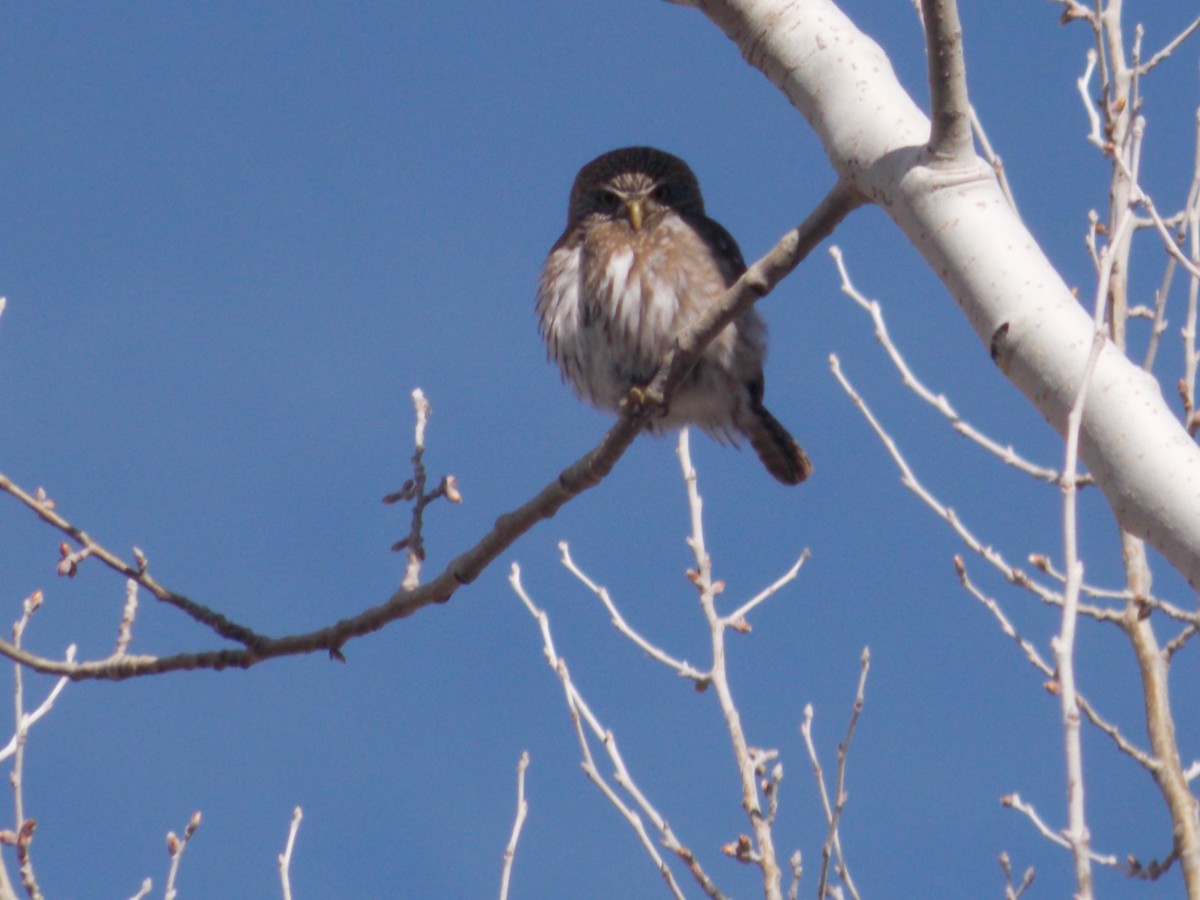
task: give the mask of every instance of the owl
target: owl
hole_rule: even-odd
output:
[[[582,399],[601,409],[618,413],[632,389],[648,386],[673,347],[677,335],[720,298],[747,268],[736,242],[722,226],[707,216],[698,181],[689,166],[677,157],[650,147],[631,147],[607,152],[581,168],[571,188],[566,229],[551,250],[541,272],[536,305],[542,335],[564,378]],[[648,429],[657,433],[694,424],[720,441],[748,440],[769,472],[783,484],[799,484],[813,471],[804,450],[763,404],[767,328],[752,308],[718,332],[672,395],[667,410],[649,420]]]

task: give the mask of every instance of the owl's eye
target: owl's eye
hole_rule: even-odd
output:
[[[611,190],[603,189],[598,192],[596,199],[598,208],[603,212],[608,213],[615,212],[621,206],[621,200],[619,196]]]
[[[664,183],[656,186],[653,191],[651,196],[656,202],[666,205],[670,204],[674,198],[675,193],[670,185]]]

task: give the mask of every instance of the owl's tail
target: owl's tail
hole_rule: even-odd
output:
[[[777,480],[787,485],[796,485],[805,480],[812,472],[812,464],[798,443],[781,423],[755,398],[751,402],[741,427],[751,445],[766,468]]]

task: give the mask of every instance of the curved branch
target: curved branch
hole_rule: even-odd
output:
[[[121,680],[132,677],[180,670],[246,668],[266,659],[324,651],[340,659],[342,646],[350,639],[372,633],[431,604],[446,602],[461,586],[471,583],[508,547],[540,521],[553,517],[562,506],[606,477],[654,413],[653,403],[667,403],[673,390],[695,364],[707,343],[727,324],[768,293],[808,255],[864,198],[840,180],[806,219],[783,236],[772,250],[751,266],[723,297],[677,337],[676,345],[645,392],[652,404],[636,413],[623,415],[595,448],[567,468],[524,505],[498,518],[493,528],[470,549],[456,557],[431,581],[412,590],[401,587],[385,602],[326,627],[306,633],[274,638],[263,636],[169,590],[150,577],[143,566],[131,566],[97,544],[87,534],[53,511],[53,504],[26,492],[0,473],[0,491],[11,494],[111,568],[143,585],[161,600],[175,605],[219,634],[244,646],[159,657],[125,654],[88,662],[68,662],[37,656],[0,639],[0,654],[40,672],[61,675],[77,680],[96,679]]]
[[[11,495],[34,512],[37,516],[75,541],[82,548],[81,556],[96,557],[108,567],[141,585],[160,601],[176,607],[197,621],[207,626],[219,635],[251,648],[267,639],[252,630],[232,621],[208,608],[166,588],[149,574],[144,557],[138,557],[138,565],[132,565],[94,541],[85,531],[77,527],[56,512],[54,502],[42,496],[41,491],[31,495],[15,484],[0,472],[0,490]]]

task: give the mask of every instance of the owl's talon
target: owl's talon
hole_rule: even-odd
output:
[[[620,411],[624,414],[637,417],[650,415],[661,417],[667,415],[667,410],[660,393],[641,386],[633,386],[628,391],[625,397],[620,400],[619,405]]]
[[[647,396],[646,392],[642,387],[636,386],[632,386],[628,391],[625,397],[621,399],[619,405],[622,412],[632,415],[638,415],[643,412],[646,404]]]

